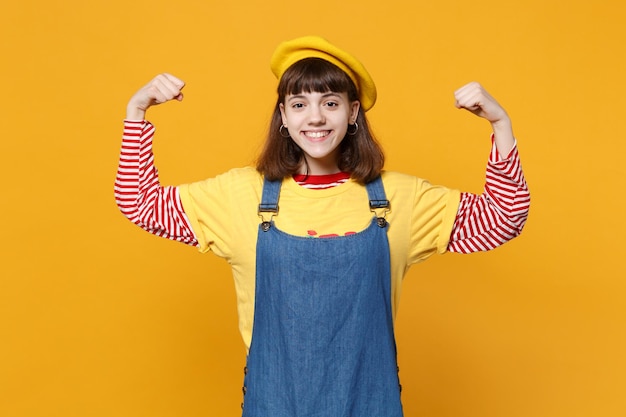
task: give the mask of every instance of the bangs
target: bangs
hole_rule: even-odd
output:
[[[348,93],[350,100],[357,100],[358,98],[355,85],[345,72],[335,65],[321,58],[306,58],[295,63],[285,71],[279,83],[278,88],[279,100],[282,102],[287,95],[292,95],[304,93],[325,93],[329,92],[342,93]]]

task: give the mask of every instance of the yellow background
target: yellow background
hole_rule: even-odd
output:
[[[234,292],[227,264],[213,255],[200,256],[191,248],[151,236],[125,221],[115,206],[112,189],[126,101],[157,73],[168,71],[187,81],[185,101],[151,109],[149,117],[158,127],[155,149],[163,183],[174,184],[198,180],[253,161],[263,137],[274,100],[275,83],[267,62],[278,42],[305,34],[319,34],[360,57],[378,84],[379,100],[369,117],[388,154],[387,168],[413,174],[462,190],[481,192],[489,142],[489,124],[453,107],[452,91],[469,81],[480,80],[511,114],[533,200],[530,218],[522,237],[488,254],[440,256],[412,269],[407,277],[397,327],[404,404],[407,416],[507,416],[626,416],[626,303],[624,227],[626,13],[624,1],[386,1],[358,0],[302,2],[280,1],[4,1],[0,7],[0,127],[1,149],[0,417],[53,416],[238,416],[245,351],[237,330]]]

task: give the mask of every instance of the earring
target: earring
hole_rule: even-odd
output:
[[[353,125],[348,125],[348,127],[347,134],[353,136],[356,134],[359,128],[358,123],[355,121]],[[354,127],[354,130],[352,131],[350,131],[351,126],[352,127]]]
[[[290,136],[289,132],[286,125],[284,124],[282,124],[279,129],[279,133],[281,137],[285,138],[289,138]],[[286,136],[284,133],[283,128],[284,128],[286,132]]]

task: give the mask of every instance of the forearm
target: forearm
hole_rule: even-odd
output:
[[[146,114],[146,110],[140,108],[135,105],[131,102],[127,105],[126,114],[126,120],[129,121],[141,121],[145,119]]]
[[[507,115],[506,117],[496,122],[491,123],[494,137],[494,142],[499,154],[500,158],[504,160],[508,158],[508,156],[515,146],[515,139],[512,128],[512,124],[510,119]]]

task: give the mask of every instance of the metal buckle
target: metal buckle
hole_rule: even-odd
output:
[[[278,214],[278,205],[270,204],[259,204],[258,215],[262,219],[261,225],[262,231],[267,232],[271,227],[271,222],[274,216]],[[269,214],[269,219],[267,219],[265,215]]]
[[[386,216],[389,211],[390,213],[390,205],[389,200],[370,200],[370,211],[376,215],[377,219],[377,225],[382,228],[386,227],[388,223],[386,220]]]

